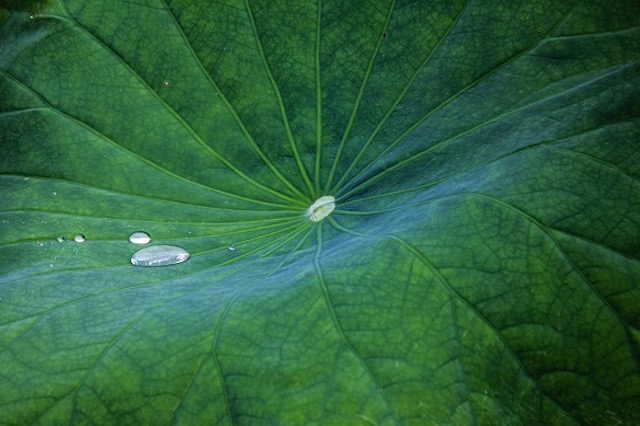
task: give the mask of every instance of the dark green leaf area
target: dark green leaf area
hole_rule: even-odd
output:
[[[0,424],[301,424],[421,425],[568,424],[611,425],[640,423],[640,6],[636,0],[541,0],[528,2],[364,0],[346,2],[258,0],[212,2],[197,0],[95,1],[67,0],[55,2],[0,2]],[[188,261],[154,267],[134,266],[137,250],[156,245],[176,246],[190,253]],[[320,221],[311,204],[330,195],[336,209]],[[152,236],[149,245],[132,244],[128,236],[140,230]]]

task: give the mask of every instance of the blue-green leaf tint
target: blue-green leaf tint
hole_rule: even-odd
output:
[[[640,422],[640,102],[640,5],[632,0],[498,2],[478,1],[188,1],[100,2],[63,0],[1,10],[0,47],[0,424],[631,424]],[[126,241],[133,231],[146,231],[156,244],[181,246],[191,254],[185,263],[155,268],[133,267],[130,256],[142,247]],[[304,213],[321,196],[335,196],[336,210],[315,224]],[[75,234],[84,234],[86,243],[74,243]]]

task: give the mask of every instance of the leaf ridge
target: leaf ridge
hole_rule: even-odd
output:
[[[256,41],[257,46],[267,74],[276,95],[288,140],[298,168],[301,177],[306,185],[309,195],[314,195],[313,185],[311,182],[297,147],[295,139],[292,132],[286,110],[280,90],[271,71],[262,46],[249,0],[245,0],[246,10],[252,26]],[[304,197],[307,201],[311,201],[311,197]]]
[[[47,107],[51,111],[64,119],[73,123],[78,126],[86,129],[115,148],[123,152],[139,161],[164,173],[179,180],[195,186],[199,188],[208,190],[228,197],[263,205],[280,208],[280,205],[261,200],[254,199],[242,196],[216,188],[199,183],[169,170],[118,143],[101,132],[97,129],[54,106],[47,101],[39,94],[12,75],[7,70],[0,69],[0,74],[4,75],[28,90],[40,99]],[[306,205],[297,200],[285,198],[284,201],[290,200],[299,205]],[[68,180],[70,182],[79,183],[74,181]],[[290,206],[284,206],[290,209]]]
[[[522,50],[470,83],[454,94],[442,102],[436,107],[420,118],[372,160],[368,164],[361,168],[361,171],[348,181],[340,191],[353,185],[354,181],[365,171],[370,168],[408,135],[434,114],[439,111],[459,97],[491,76],[499,72],[518,59],[537,47],[565,21],[571,12],[568,12],[551,28],[546,36],[528,48]],[[426,61],[421,67],[417,69],[408,84],[380,124],[376,129],[365,145],[366,148],[369,145],[395,109],[395,108],[406,94],[413,83],[426,64]],[[357,157],[353,161],[351,166],[343,176],[338,186],[340,186],[346,178],[362,155],[363,149]],[[456,18],[455,24],[464,12],[464,8]],[[448,35],[452,28],[451,26],[440,42]],[[580,0],[574,1],[573,8],[577,4]],[[471,1],[471,0],[465,4],[465,10]],[[446,140],[454,140],[455,137]],[[468,130],[469,131],[478,127],[478,126]]]
[[[538,380],[536,380],[517,355],[514,350],[498,329],[489,320],[486,316],[482,314],[479,310],[451,285],[430,260],[417,248],[402,238],[391,234],[385,234],[378,236],[374,236],[351,230],[339,224],[335,218],[329,217],[329,223],[337,229],[355,236],[376,240],[382,238],[390,240],[398,244],[413,255],[426,267],[431,271],[441,284],[444,289],[448,291],[450,295],[454,296],[461,302],[478,318],[489,328],[507,351],[513,360],[519,367],[523,374],[532,382],[538,386]]]
[[[622,327],[626,330],[634,327],[611,305],[609,300],[596,287],[591,280],[589,280],[583,272],[575,263],[572,258],[553,235],[550,231],[552,228],[542,223],[530,214],[516,206],[505,201],[486,194],[478,193],[466,193],[460,195],[464,196],[473,197],[486,200],[514,212],[529,222],[542,232],[554,245],[558,251],[565,259],[574,271],[578,274],[581,279],[598,298],[607,309],[615,316]],[[634,357],[637,369],[640,370],[640,360],[636,357]]]
[[[302,196],[302,194],[279,170],[275,164],[267,157],[249,132],[240,116],[209,72],[205,68],[200,58],[196,53],[192,45],[179,22],[165,0],[160,0],[164,8],[175,24],[179,31],[191,55],[196,61],[201,71],[206,77],[213,88],[219,95],[230,113],[247,139],[254,151],[256,152],[263,162],[280,181],[296,195]]]
[[[106,51],[110,52],[112,56],[118,60],[126,70],[140,82],[145,88],[165,109],[198,143],[216,159],[231,171],[251,185],[268,193],[284,201],[287,201],[295,205],[307,205],[299,200],[291,197],[258,182],[244,173],[222,155],[215,149],[205,142],[189,123],[184,120],[180,114],[163,100],[133,68],[123,57],[87,29],[72,17],[67,10],[69,16],[68,20],[83,31],[87,36]],[[62,5],[66,10],[66,5]],[[191,44],[187,43],[190,48]],[[176,23],[180,29],[182,28]]]
[[[329,193],[333,193],[331,186],[347,140],[349,136],[363,97],[365,89],[369,81],[375,60],[376,60],[380,47],[382,43],[383,37],[381,36],[378,41],[370,59],[361,85],[360,86],[356,100],[353,107],[337,151],[336,155],[332,164],[326,184],[324,186],[324,192]],[[386,21],[382,30],[381,35],[387,31],[397,0],[392,0],[387,16]]]
[[[314,173],[315,191],[314,198],[319,197],[321,194],[320,176],[322,144],[322,90],[320,70],[320,49],[321,31],[322,0],[317,0],[317,15],[315,41],[315,53],[314,57],[315,63],[316,95],[316,151]]]
[[[384,397],[384,390],[371,370],[363,358],[346,336],[343,330],[334,308],[322,271],[320,264],[320,259],[322,251],[323,240],[322,235],[322,223],[317,228],[317,241],[316,252],[314,257],[313,264],[318,280],[319,285],[332,322],[336,331],[348,350],[358,361],[371,379],[382,400],[385,404],[386,410],[389,416],[393,418],[393,411]]]
[[[384,126],[402,100],[408,92],[410,88],[424,68],[430,61],[435,53],[459,21],[461,17],[465,12],[473,0],[468,0],[460,10],[438,42],[415,71],[388,111],[365,143],[337,183],[335,189],[331,192],[336,192],[341,186],[369,147],[379,132]],[[385,150],[382,154],[378,155],[375,160],[365,167],[363,170],[373,163],[389,150]]]
[[[616,66],[611,70],[594,78],[559,92],[550,95],[529,104],[521,105],[516,108],[501,113],[487,120],[461,132],[445,139],[429,147],[395,163],[354,186],[349,189],[349,185],[353,183],[357,176],[348,183],[344,188],[347,192],[341,194],[342,188],[338,193],[338,200],[346,197],[357,191],[360,187],[365,186],[379,179],[385,175],[403,167],[412,162],[460,138],[468,135],[505,118],[514,114],[545,103],[552,99],[560,97],[568,97],[573,93],[584,87],[598,83],[602,80],[609,78],[625,71],[635,64],[628,64],[621,66]],[[391,146],[378,156],[378,159],[400,141],[415,129],[421,122],[403,133]],[[376,163],[372,162],[366,167],[370,167]],[[365,168],[358,174],[361,174],[367,169]],[[432,112],[423,117],[428,117]]]

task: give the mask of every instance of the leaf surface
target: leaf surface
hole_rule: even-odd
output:
[[[100,2],[65,0],[4,11],[0,31],[0,308],[0,423],[7,424],[612,424],[640,422],[640,5],[631,0],[501,2],[475,1],[176,1]],[[126,240],[135,230],[149,233],[153,244],[177,245],[191,254],[185,263],[154,268],[133,266],[129,259],[141,247]],[[316,223],[306,210],[322,196],[335,196],[335,210]]]

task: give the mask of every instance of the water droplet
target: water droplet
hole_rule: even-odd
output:
[[[171,245],[156,245],[148,247],[142,249],[133,254],[131,258],[131,263],[136,266],[161,266],[178,264],[187,261],[190,255],[186,250],[180,247]]]
[[[307,211],[307,215],[312,222],[317,222],[323,219],[329,215],[335,208],[335,198],[332,196],[322,196],[311,205]]]
[[[77,234],[74,238],[74,241],[79,243],[83,242],[87,241],[86,240],[85,236],[81,234]]]
[[[37,241],[36,244],[41,247],[45,246],[44,245],[44,243],[40,241]]]
[[[150,242],[151,241],[151,237],[147,233],[140,231],[136,231],[138,232],[133,232],[129,237],[129,241],[134,244],[146,244]]]
[[[30,15],[30,19],[34,19],[34,15]]]
[[[235,245],[231,244],[233,245],[229,245],[228,250],[231,251],[235,251],[236,249]]]
[[[165,81],[163,83],[164,87],[169,87],[171,83],[167,80],[163,80]]]
[[[59,242],[64,242],[65,240],[66,239],[62,236],[59,236],[55,239]]]

